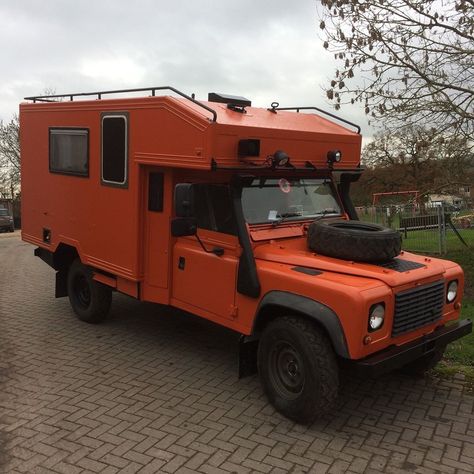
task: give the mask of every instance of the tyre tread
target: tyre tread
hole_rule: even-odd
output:
[[[338,366],[332,346],[325,334],[310,321],[302,317],[288,315],[277,318],[269,324],[268,329],[271,330],[276,327],[283,324],[288,328],[294,328],[304,340],[315,364],[318,375],[320,389],[317,394],[306,394],[301,403],[296,406],[290,407],[282,407],[276,401],[275,408],[289,418],[300,423],[306,424],[310,423],[320,416],[330,411],[337,397],[338,392],[339,380]],[[265,390],[271,402],[275,402],[273,394],[269,392],[272,389],[264,384],[263,376],[262,381]],[[259,371],[262,376],[262,366],[261,355],[259,352]]]
[[[381,262],[390,260],[400,254],[401,250],[401,236],[398,231],[373,224],[362,224],[365,226],[372,226],[376,231],[368,232],[361,229],[351,229],[350,231],[340,227],[333,227],[334,222],[315,221],[310,226],[308,232],[308,247],[319,254],[341,259],[348,260],[366,262]],[[341,221],[356,227],[359,221]]]

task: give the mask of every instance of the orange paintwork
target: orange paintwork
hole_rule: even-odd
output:
[[[250,334],[260,301],[268,291],[281,290],[312,298],[328,306],[340,317],[351,358],[358,359],[392,344],[401,344],[434,330],[436,326],[460,316],[453,303],[445,306],[443,320],[394,339],[390,335],[395,293],[417,285],[443,279],[457,278],[460,282],[459,303],[463,287],[462,270],[454,263],[407,254],[400,257],[424,263],[424,268],[402,273],[367,264],[344,261],[313,254],[306,247],[306,224],[258,225],[248,227],[262,290],[259,299],[238,294],[236,287],[239,258],[242,251],[237,237],[201,229],[198,234],[207,248],[220,247],[225,250],[222,257],[204,252],[195,237],[173,238],[170,233],[170,221],[173,216],[173,192],[175,184],[183,182],[230,182],[231,171],[211,171],[212,158],[221,166],[242,166],[237,157],[238,139],[257,138],[261,140],[260,157],[252,161],[261,163],[279,148],[290,154],[292,165],[303,167],[308,160],[318,169],[327,169],[326,156],[329,149],[342,150],[343,160],[333,168],[356,168],[360,163],[361,136],[317,115],[288,112],[273,113],[265,109],[248,107],[246,115],[231,111],[224,104],[204,103],[217,110],[217,122],[210,121],[211,114],[188,101],[169,97],[138,98],[48,103],[20,104],[22,172],[22,239],[52,252],[62,243],[76,247],[82,262],[103,273],[95,278],[141,300],[173,305],[245,334]],[[125,112],[129,113],[128,150],[128,187],[122,188],[100,185],[100,118],[102,112]],[[89,178],[51,174],[48,167],[48,127],[77,127],[89,129]],[[151,171],[164,173],[164,200],[162,213],[147,211],[148,175]],[[371,334],[372,343],[365,346],[362,341],[367,334],[367,318],[370,305],[385,301],[387,318],[383,328]],[[294,265],[322,270],[318,278],[290,270]],[[43,228],[51,229],[51,242],[45,243],[42,237]],[[179,269],[179,257],[186,258],[186,272]]]

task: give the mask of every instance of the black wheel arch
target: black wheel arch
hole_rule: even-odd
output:
[[[252,330],[252,336],[257,337],[262,331],[267,323],[276,317],[291,314],[297,313],[313,321],[326,332],[337,355],[343,358],[349,359],[350,357],[344,331],[339,318],[335,312],[330,308],[322,303],[307,297],[289,292],[277,290],[273,290],[265,294],[261,300],[257,311]]]
[[[49,250],[39,247],[35,249],[34,254],[50,266],[57,271],[66,271],[75,259],[79,257],[79,253],[75,247],[61,242],[53,253]]]

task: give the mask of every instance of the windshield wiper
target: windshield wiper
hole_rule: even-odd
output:
[[[273,220],[272,225],[276,226],[283,222],[286,222],[289,218],[296,217],[303,217],[306,219],[312,218],[309,216],[305,216],[298,212],[285,212],[287,213],[277,214],[277,219]],[[333,208],[329,208],[317,213],[316,212],[316,216],[314,220],[319,220],[330,214],[334,214],[339,215],[339,211]]]
[[[315,220],[319,220],[325,217],[326,215],[331,214],[335,214],[339,215],[339,211],[338,211],[335,209],[326,209],[321,212],[318,212],[316,217]]]
[[[302,217],[302,214],[298,212],[285,212],[287,213],[277,214],[277,219],[275,219],[272,223],[273,227],[287,220],[292,217]]]

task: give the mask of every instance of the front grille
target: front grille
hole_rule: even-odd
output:
[[[442,317],[442,313],[445,297],[445,285],[443,280],[401,292],[395,295],[395,309],[392,336],[397,336],[430,324],[438,320]]]

